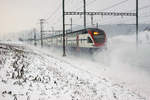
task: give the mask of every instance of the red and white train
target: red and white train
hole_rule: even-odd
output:
[[[102,49],[106,49],[106,35],[104,31],[100,29],[96,28],[86,28],[88,29],[84,29],[71,32],[67,32],[66,35],[66,47],[69,48],[79,50],[93,50]],[[62,34],[57,34],[59,35],[54,35],[44,38],[43,39],[43,44],[52,47],[50,46],[62,47],[63,43],[63,38]],[[37,42],[40,42],[40,40],[37,40]]]

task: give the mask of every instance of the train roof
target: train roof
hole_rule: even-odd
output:
[[[87,30],[96,30],[105,32],[101,29],[97,28],[85,28],[87,29],[82,29],[70,32],[66,32],[66,34],[74,34],[82,32],[80,33],[84,34],[87,33]],[[56,37],[59,36],[63,36],[62,32],[61,34],[52,35],[47,37],[42,38],[45,39]],[[36,39],[39,40],[41,39]]]
[[[66,31],[66,34],[71,34],[75,33],[82,32],[82,34],[86,33],[88,29],[89,30],[95,30],[104,31],[102,29],[96,28],[85,28],[87,29],[82,29],[70,32],[67,33]]]
[[[87,33],[87,30],[96,30],[105,32],[101,29],[97,28],[85,28],[87,29],[82,29],[70,32],[66,32],[66,34],[74,34],[82,32],[80,33],[84,34]],[[55,37],[59,36],[63,36],[62,32],[61,34],[51,35],[53,36],[45,37],[44,39]]]

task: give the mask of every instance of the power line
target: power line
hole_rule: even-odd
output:
[[[139,10],[142,10],[150,7],[150,5],[145,5],[147,6],[140,7]],[[127,12],[132,12],[136,10],[135,8],[134,10],[131,10]],[[112,17],[108,19],[109,21],[114,19],[112,18],[114,17]],[[125,20],[128,21],[132,19],[130,19]],[[149,17],[147,16],[143,16],[144,17]],[[139,17],[140,17],[140,16],[139,15]],[[142,16],[141,16],[141,17],[142,17]]]
[[[96,1],[98,0],[93,0],[89,2],[88,2],[86,6],[88,6],[95,2]]]
[[[150,7],[150,5],[145,5],[147,6],[140,7],[139,10],[142,10]],[[132,12],[136,10],[137,9],[132,9],[134,10],[129,10],[129,12]]]
[[[150,24],[150,22],[149,22],[150,20],[140,21],[140,23],[146,23],[147,22],[148,24]],[[148,22],[149,22],[149,23]]]
[[[46,20],[49,20],[50,18],[52,18],[52,17],[56,19],[56,17],[59,17],[58,19],[57,22],[61,20],[61,17],[58,16],[56,16],[60,8],[61,9],[61,7],[62,5],[61,2],[59,3],[58,7],[54,10],[54,12],[52,12],[52,14],[48,18],[46,18]],[[65,5],[69,3],[70,0],[69,1],[67,1],[67,3]],[[53,17],[53,16],[56,16],[56,17]],[[53,22],[53,23],[56,23],[56,22]]]
[[[55,10],[54,10],[48,18],[45,19],[48,20],[54,16],[52,15],[56,15],[56,14],[59,10],[60,8],[61,10],[61,1]],[[67,3],[68,3],[68,2],[67,1]]]
[[[147,6],[140,7],[139,10],[142,10],[150,7],[150,5],[145,5]],[[127,12],[132,12],[136,10],[136,9],[132,10],[128,10]],[[111,19],[112,21],[114,17],[110,17],[107,21],[109,20],[110,21]],[[128,18],[127,22],[129,20]],[[131,20],[131,19],[130,18],[130,20]],[[106,21],[105,21],[105,22],[106,22]]]
[[[125,22],[133,21],[133,19],[135,19],[134,17],[131,17],[127,19],[121,19],[119,20],[118,23],[120,20],[123,20]],[[116,17],[111,17],[111,18],[109,18],[108,20],[105,21],[103,21],[103,23],[107,23],[107,22],[110,22],[110,20],[116,20],[116,19],[112,19]],[[150,15],[139,16],[141,18],[142,17],[142,18],[149,18],[150,17]],[[114,21],[115,23],[116,21]],[[138,20],[141,21],[141,20]],[[117,20],[118,20],[118,19]]]
[[[104,11],[112,8],[122,4],[128,1],[129,0],[125,0],[123,1],[122,1],[111,6],[103,9],[99,11]]]
[[[105,10],[110,9],[117,6],[122,4],[128,1],[129,0],[126,0],[122,1],[111,6],[103,9],[99,11],[104,11]],[[88,2],[86,6],[89,6],[90,5],[96,1],[98,0],[93,0],[90,2]],[[75,10],[76,11],[82,8],[83,7],[80,7]]]
[[[45,19],[47,20],[53,17],[53,15],[57,13],[59,10],[61,6],[61,3],[59,3],[58,7],[53,11],[55,12],[51,12],[53,13],[47,18]]]
[[[138,16],[141,17],[150,17],[150,15],[145,15],[143,16]]]
[[[128,1],[129,0],[125,0],[120,2],[119,2],[109,7],[105,8],[99,11],[102,11],[107,10],[120,5]],[[113,18],[115,17],[110,17],[109,20]]]
[[[150,5],[145,5],[147,6],[144,6],[138,9],[140,10],[145,9],[150,7]]]
[[[98,0],[93,0],[89,2],[85,5],[88,6]],[[80,7],[75,10],[76,11],[82,8],[83,6]]]
[[[101,11],[107,10],[117,6],[122,4],[128,1],[129,0],[126,0],[122,1],[111,6],[103,9]],[[87,4],[87,6],[95,2],[96,1],[98,0],[93,0]],[[75,10],[77,10],[83,7],[80,7]]]

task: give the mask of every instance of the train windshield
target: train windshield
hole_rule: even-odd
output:
[[[105,41],[105,35],[104,31],[98,30],[93,32],[93,37],[96,43],[104,43]]]

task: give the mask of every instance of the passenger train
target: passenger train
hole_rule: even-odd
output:
[[[69,48],[77,50],[93,50],[102,49],[106,49],[106,35],[104,31],[100,29],[96,28],[86,28],[88,29],[84,29],[70,32],[66,32],[66,36],[65,40],[66,39],[65,43],[67,48]],[[56,34],[58,35],[54,35],[44,38],[43,39],[43,44],[52,47],[50,46],[62,47],[63,43],[63,35],[61,34]],[[40,38],[39,40],[36,41],[39,42],[40,42]]]

